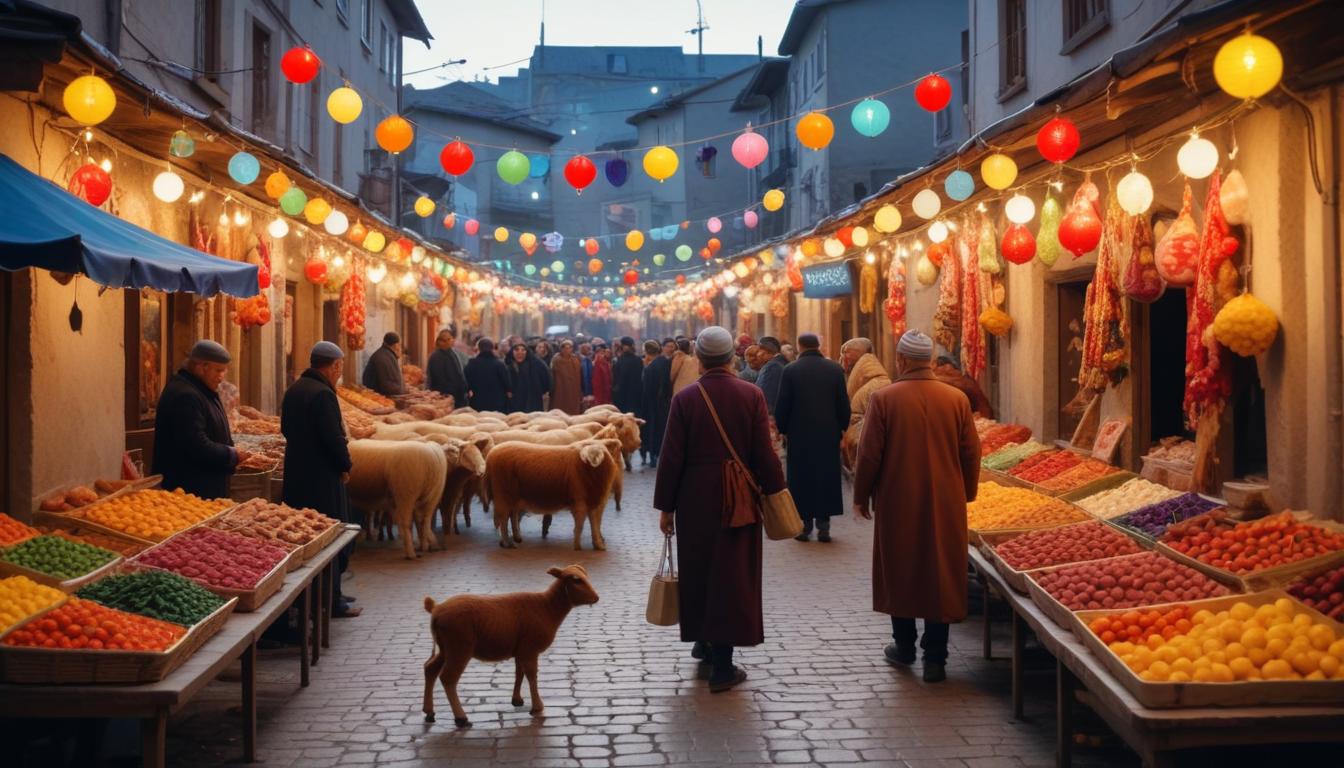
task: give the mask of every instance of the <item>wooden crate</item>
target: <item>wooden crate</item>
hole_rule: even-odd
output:
[[[124,559],[121,555],[117,555],[112,560],[88,573],[66,580],[62,580],[53,575],[30,569],[20,565],[0,560],[0,577],[16,575],[23,575],[36,582],[59,589],[67,593],[73,593],[86,584],[90,583],[110,574],[117,569]]]
[[[1306,573],[1344,565],[1344,549],[1275,567],[1263,569],[1246,574],[1237,574],[1199,560],[1177,551],[1162,541],[1157,541],[1156,549],[1164,555],[1226,583],[1236,582],[1245,592],[1282,587]],[[1333,521],[1312,519],[1302,519],[1298,521],[1334,532],[1344,532],[1344,525]]]
[[[257,498],[269,500],[271,471],[257,472],[237,473],[230,478],[230,498],[237,502],[242,502]]]
[[[311,541],[301,547],[293,558],[298,560],[300,564],[308,562],[316,556],[341,534],[344,528],[342,523],[337,522],[321,533]]]
[[[1134,472],[1120,471],[1100,478],[1090,483],[1060,494],[1059,499],[1075,503],[1095,494],[1118,487],[1128,481],[1138,477]]]
[[[240,613],[252,612],[273,595],[279,591],[289,570],[289,562],[294,556],[294,552],[290,552],[265,575],[261,578],[252,590],[239,590],[218,586],[197,578],[185,576],[201,586],[226,599],[237,599],[236,611]],[[130,569],[167,570],[140,562],[138,556],[125,562],[125,566]]]
[[[1098,617],[1116,615],[1131,609],[1114,609],[1098,611],[1082,611],[1076,614],[1076,634],[1117,680],[1143,705],[1152,708],[1201,707],[1231,707],[1322,704],[1337,705],[1344,700],[1344,680],[1309,681],[1305,680],[1265,681],[1241,681],[1229,683],[1177,682],[1145,682],[1136,674],[1087,627]],[[1236,595],[1189,602],[1152,606],[1160,609],[1184,604],[1195,612],[1202,609],[1221,611],[1238,602],[1245,602],[1257,607],[1289,595],[1281,590],[1269,590],[1246,595]],[[1311,615],[1314,621],[1332,626],[1337,636],[1344,636],[1344,626],[1294,599],[1298,609]]]

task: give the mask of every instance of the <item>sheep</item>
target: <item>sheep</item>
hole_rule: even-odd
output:
[[[606,427],[593,438],[601,442],[618,466],[621,460],[621,442],[614,437],[614,430],[610,427]],[[621,500],[623,489],[623,472],[617,471],[613,477],[612,492],[616,511],[621,511]],[[553,517],[550,513],[543,514],[542,538],[548,537]]]
[[[548,513],[570,508],[575,518],[574,549],[580,549],[584,523],[592,517],[591,541],[594,549],[605,550],[605,543],[601,533],[602,514],[620,468],[610,452],[615,440],[590,440],[567,446],[534,445],[514,442],[496,445],[487,460],[487,479],[494,504],[494,522],[499,534],[501,547],[512,548],[520,541],[519,522],[523,510]],[[513,534],[511,541],[507,530],[511,523]]]
[[[443,447],[447,464],[445,483],[439,506],[443,519],[443,532],[459,533],[455,513],[469,483],[478,483],[485,470],[485,457],[494,443],[487,433],[476,433],[471,440],[463,440],[435,434],[425,438],[430,442],[437,443]],[[466,524],[470,527],[469,513],[466,517]]]
[[[564,568],[552,567],[546,572],[556,579],[542,592],[495,595],[459,595],[437,604],[428,595],[424,599],[425,610],[431,614],[430,629],[435,650],[424,666],[425,682],[423,711],[426,722],[435,722],[433,691],[435,677],[441,681],[458,727],[468,727],[470,723],[457,694],[457,683],[471,658],[489,662],[499,662],[515,658],[515,681],[511,702],[516,707],[524,704],[521,692],[522,678],[527,677],[532,702],[531,715],[540,715],[544,709],[537,682],[539,656],[550,647],[559,628],[572,607],[595,604],[599,598],[582,565],[573,564]]]
[[[390,510],[392,519],[401,534],[406,560],[418,557],[410,529],[413,523],[419,528],[419,541],[422,552],[436,546],[430,528],[433,513],[443,493],[447,471],[447,461],[442,447],[433,443],[411,441],[391,442],[372,440],[354,440],[349,443],[352,465],[348,487],[351,502],[365,511],[371,521]]]

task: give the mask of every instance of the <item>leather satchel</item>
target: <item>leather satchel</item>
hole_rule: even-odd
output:
[[[672,536],[666,536],[658,571],[651,582],[646,609],[646,620],[651,624],[659,626],[671,626],[679,623],[679,587],[673,552]]]
[[[786,488],[772,494],[764,494],[749,470],[741,460],[726,433],[717,412],[704,387],[696,382],[714,421],[721,438],[731,457],[723,466],[723,526],[727,528],[741,527],[759,522],[763,523],[767,537],[774,541],[792,538],[802,532],[803,525],[790,491]]]

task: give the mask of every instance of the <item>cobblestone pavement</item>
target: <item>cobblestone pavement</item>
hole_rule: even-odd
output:
[[[662,544],[651,503],[653,472],[641,470],[627,475],[623,512],[608,509],[603,525],[608,551],[572,551],[571,519],[558,515],[549,540],[541,540],[539,518],[523,521],[524,543],[511,552],[497,547],[491,526],[477,515],[473,527],[448,540],[447,550],[409,563],[393,543],[362,545],[344,589],[359,598],[363,617],[333,622],[332,646],[314,669],[310,688],[299,688],[294,654],[263,654],[259,667],[259,756],[266,766],[388,765],[577,766],[840,764],[995,767],[1053,764],[1053,680],[1049,673],[1035,678],[1028,693],[1029,723],[1011,719],[1007,662],[982,660],[978,617],[953,628],[947,683],[926,686],[914,671],[891,668],[880,656],[890,630],[888,619],[870,611],[870,525],[836,518],[833,543],[765,542],[766,644],[739,651],[738,660],[750,673],[746,684],[730,693],[710,695],[702,672],[673,628],[652,627],[643,620],[644,603]],[[542,589],[549,583],[548,566],[583,563],[601,597],[599,604],[573,611],[539,666],[546,714],[538,719],[509,704],[514,665],[471,662],[458,689],[474,726],[458,731],[440,686],[435,688],[439,722],[426,725],[421,714],[422,666],[432,649],[422,597]],[[169,724],[170,762],[174,765],[212,765],[239,761],[237,682],[216,682]],[[1111,738],[1101,749],[1085,749],[1074,761],[1081,765],[1132,765],[1137,761]]]

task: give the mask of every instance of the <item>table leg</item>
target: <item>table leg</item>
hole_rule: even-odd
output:
[[[1011,632],[1012,653],[1011,658],[1011,694],[1014,719],[1023,719],[1023,680],[1024,652],[1026,626],[1024,621],[1017,612],[1013,611],[1012,617]]]
[[[244,763],[256,762],[256,643],[254,639],[244,650],[241,657],[243,740]]]
[[[1056,693],[1057,730],[1056,739],[1056,760],[1057,768],[1069,768],[1071,764],[1071,751],[1073,740],[1073,713],[1075,701],[1075,691],[1078,683],[1073,674],[1062,661],[1057,660]]]
[[[300,687],[308,687],[310,675],[309,649],[310,619],[313,587],[311,583],[301,594],[299,613],[300,618],[299,625]]]
[[[977,573],[977,578],[982,590],[982,607],[983,635],[982,639],[983,657],[987,660],[992,659],[992,645],[990,615],[991,603],[991,589],[986,578],[982,575]]]
[[[340,578],[340,574],[335,572],[334,561],[325,568],[321,577],[322,589],[321,605],[325,607],[330,604],[335,587],[333,578]],[[330,648],[330,610],[323,609],[319,610],[321,639],[321,647]]]
[[[164,768],[166,764],[166,743],[167,717],[166,712],[161,711],[152,717],[141,719],[141,741],[142,763],[145,768]]]
[[[305,590],[303,606],[301,613],[304,625],[303,643],[307,648],[313,665],[317,665],[321,655],[321,621],[320,617],[323,612],[323,606],[328,606],[330,602],[329,598],[324,595],[321,586],[321,573],[317,573]],[[311,632],[309,629],[311,621]]]

